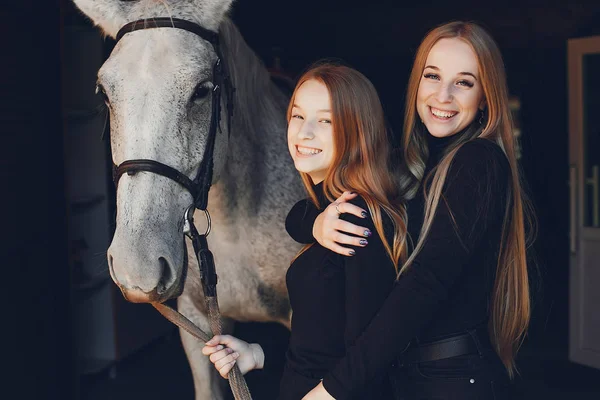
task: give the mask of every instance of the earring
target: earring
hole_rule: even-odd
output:
[[[484,115],[484,110],[481,110],[480,116],[478,121],[480,125],[483,123]]]

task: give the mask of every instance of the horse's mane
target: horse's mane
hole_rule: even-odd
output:
[[[265,122],[272,124],[285,124],[285,113],[289,98],[279,90],[272,81],[268,71],[263,63],[246,43],[235,25],[229,18],[225,18],[222,22],[219,30],[221,42],[221,49],[226,67],[231,77],[236,90],[234,97],[234,117],[244,130],[244,134],[253,135],[261,134],[265,129]]]

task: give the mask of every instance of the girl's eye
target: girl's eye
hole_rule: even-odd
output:
[[[331,124],[331,120],[327,119],[321,119],[319,122],[330,124]]]
[[[296,118],[294,119],[301,119],[302,121],[303,117],[297,114],[293,114],[291,117],[292,119]]]
[[[462,80],[456,83],[459,85],[469,87],[469,88],[474,86],[475,85],[471,82],[467,80]]]
[[[426,73],[425,75],[424,73],[424,78],[429,79],[439,80],[439,76],[436,74],[430,73]]]

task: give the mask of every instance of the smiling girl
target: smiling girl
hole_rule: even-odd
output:
[[[350,250],[353,257],[343,257],[316,243],[305,247],[292,262],[286,277],[292,311],[291,334],[279,399],[300,400],[333,369],[372,319],[393,287],[398,268],[406,259],[406,218],[390,162],[390,151],[382,107],[375,89],[369,80],[356,70],[343,66],[324,64],[311,69],[299,79],[288,109],[288,147],[296,168],[300,173],[314,210],[322,210],[345,191],[352,191],[359,195],[351,203],[366,210],[357,217],[347,214],[341,219],[346,223],[361,223],[364,227],[357,245]],[[260,345],[247,343],[231,336],[214,336],[203,349],[222,376],[226,378],[235,362],[243,373],[264,367],[264,353]],[[392,399],[387,373],[369,378],[368,384],[353,391],[351,397],[359,399]],[[304,212],[297,208],[293,212]]]

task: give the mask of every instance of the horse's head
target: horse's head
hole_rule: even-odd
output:
[[[110,111],[112,160],[115,165],[134,159],[153,160],[171,167],[193,180],[197,173],[204,154],[212,115],[213,69],[217,56],[211,43],[186,30],[170,28],[159,28],[133,31],[122,37],[98,73],[98,88],[104,97]],[[116,230],[107,254],[111,276],[129,301],[138,302],[164,301],[181,293],[187,267],[183,231],[184,213],[193,202],[190,192],[173,180],[152,172],[142,171],[134,174],[123,174],[118,180]],[[74,0],[77,6],[109,35],[115,38],[120,28],[128,22],[155,17],[172,17],[194,22],[205,28],[216,32],[230,5],[233,0],[147,0],[131,1],[109,0]],[[217,180],[226,156],[227,144],[226,108],[221,113],[222,134],[217,132],[214,150],[214,167],[213,182]]]

